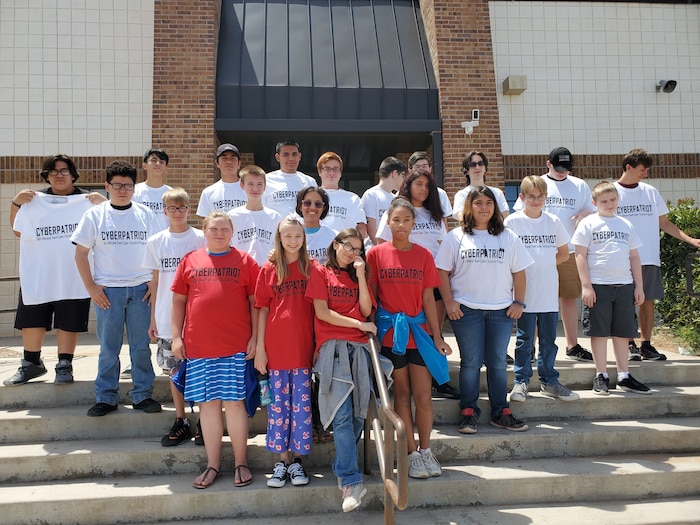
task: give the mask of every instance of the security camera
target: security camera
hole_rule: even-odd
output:
[[[677,85],[677,81],[673,80],[660,80],[656,87],[656,91],[659,92],[670,93],[674,91]]]
[[[480,111],[477,109],[473,109],[472,112],[472,121],[479,121],[480,115]]]

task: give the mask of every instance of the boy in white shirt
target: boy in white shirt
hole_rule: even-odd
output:
[[[593,385],[593,394],[608,395],[609,381],[607,370],[607,338],[611,336],[618,373],[617,385],[621,390],[642,394],[651,394],[651,389],[629,375],[628,352],[628,339],[636,336],[637,326],[634,307],[644,302],[644,295],[640,259],[637,249],[642,245],[632,225],[628,220],[616,215],[619,199],[617,190],[612,183],[605,181],[597,184],[592,191],[593,201],[598,211],[580,221],[572,238],[572,243],[575,247],[575,258],[581,282],[583,303],[590,309],[590,324],[591,346],[596,375]]]
[[[148,207],[153,211],[162,229],[168,228],[168,220],[163,211],[163,195],[172,188],[165,184],[164,181],[169,161],[169,156],[163,149],[151,148],[144,153],[142,166],[146,174],[146,181],[136,184],[132,200]]]
[[[275,231],[282,217],[274,210],[263,206],[262,198],[266,187],[266,177],[263,169],[255,165],[249,165],[240,170],[240,184],[247,197],[247,203],[243,206],[234,209],[228,212],[233,224],[234,230],[232,241],[232,246],[253,256],[260,267],[268,259],[268,255],[275,245]]]
[[[356,228],[364,239],[367,235],[366,218],[359,197],[352,192],[339,188],[339,182],[342,177],[343,163],[339,155],[333,152],[324,152],[317,161],[317,168],[321,183],[321,187],[327,192],[329,199],[329,206],[328,213],[320,224],[338,232],[348,228]]]
[[[266,190],[263,199],[263,205],[274,210],[284,217],[295,212],[298,191],[310,186],[317,187],[316,179],[297,170],[302,158],[300,146],[295,140],[285,139],[277,143],[275,150],[275,158],[280,165],[280,169],[266,174]]]
[[[239,183],[240,153],[237,147],[229,143],[225,143],[218,147],[216,155],[216,165],[220,172],[221,179],[215,183],[205,188],[200,197],[199,203],[196,214],[204,219],[213,211],[221,211],[226,212],[232,209],[245,205],[247,198]]]
[[[391,156],[385,158],[381,163],[379,169],[379,183],[365,191],[361,199],[361,205],[365,214],[367,222],[367,232],[372,245],[377,245],[376,234],[379,222],[384,212],[388,209],[391,202],[395,197],[407,175],[407,169],[405,165],[395,157]]]

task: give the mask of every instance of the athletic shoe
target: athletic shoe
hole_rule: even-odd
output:
[[[112,411],[117,410],[118,406],[117,404],[112,405],[107,403],[102,402],[98,402],[92,407],[87,411],[87,416],[92,417],[100,417],[105,415]]]
[[[273,474],[271,478],[267,480],[267,486],[273,488],[280,488],[284,486],[286,482],[288,475],[288,470],[286,465],[282,462],[277,462],[273,468]]]
[[[343,512],[350,512],[356,509],[361,505],[361,501],[367,491],[362,483],[350,486],[343,487],[343,496],[342,508]]]
[[[588,361],[593,362],[593,357],[591,352],[584,348],[580,344],[576,344],[574,347],[566,349],[566,355],[571,359],[579,361]]]
[[[514,363],[514,358],[507,354],[506,357],[506,364],[509,365],[513,365]]]
[[[512,431],[519,432],[528,430],[528,425],[514,416],[509,408],[504,408],[500,415],[492,417],[490,424],[495,427],[501,428]]]
[[[431,450],[420,450],[419,452],[423,461],[424,465],[431,477],[437,477],[442,474],[442,470],[440,464],[437,459],[433,454]]]
[[[65,359],[60,359],[55,368],[55,377],[54,384],[69,384],[74,382],[72,363]]]
[[[176,418],[175,422],[168,433],[161,440],[161,445],[166,447],[175,446],[191,440],[191,431],[189,421],[185,418]]]
[[[634,341],[630,341],[628,346],[629,354],[628,360],[631,362],[634,361],[642,361],[642,356],[639,348]]]
[[[477,432],[477,419],[474,413],[474,410],[470,408],[462,410],[462,418],[458,426],[458,432],[465,434],[472,434]]]
[[[163,411],[160,403],[149,397],[145,399],[138,403],[133,403],[133,408],[138,410],[142,410],[146,413],[155,413]]]
[[[561,385],[557,380],[557,382],[545,385],[546,384],[540,384],[540,392],[544,395],[552,398],[559,399],[563,401],[569,401],[578,400],[580,396],[563,385]]]
[[[21,360],[21,365],[13,376],[3,381],[4,386],[16,386],[24,384],[31,380],[46,374],[47,370],[42,360],[40,360],[40,364],[38,365],[24,359]]]
[[[131,377],[131,364],[128,364],[125,369],[121,372],[120,377],[124,379],[130,379]]]
[[[198,421],[196,426],[196,430],[194,438],[194,444],[197,446],[204,446],[204,440],[200,421]]]
[[[445,383],[439,386],[433,378],[432,385],[432,397],[438,397],[452,399],[460,399],[460,391],[449,382]]]
[[[409,466],[408,471],[408,476],[412,478],[421,479],[425,479],[430,477],[430,474],[426,467],[425,463],[423,461],[421,454],[415,451],[408,455]]]
[[[646,395],[653,394],[650,388],[636,380],[630,374],[628,377],[622,380],[617,383],[618,388],[624,391]]]
[[[528,395],[528,384],[521,382],[515,382],[510,394],[510,402],[526,402]]]
[[[290,480],[293,486],[300,486],[309,484],[309,479],[302,464],[301,459],[297,457],[291,465],[287,469],[287,473]]]
[[[592,390],[594,394],[601,395],[609,395],[609,378],[604,377],[602,374],[597,374],[594,379],[593,386]]]
[[[667,360],[666,355],[658,352],[651,344],[642,343],[640,350],[641,356],[644,360],[661,361]]]

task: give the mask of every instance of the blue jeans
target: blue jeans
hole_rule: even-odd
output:
[[[477,310],[461,305],[462,318],[451,323],[460,351],[460,371],[459,386],[461,394],[460,409],[473,408],[476,418],[481,414],[477,404],[479,396],[481,366],[485,361],[487,368],[488,394],[491,407],[491,417],[498,417],[507,406],[507,386],[506,355],[514,320],[506,316],[506,309],[496,310]]]
[[[95,394],[97,402],[102,402],[114,405],[119,402],[119,382],[120,366],[119,355],[123,341],[124,327],[126,326],[130,355],[132,380],[134,386],[130,393],[132,401],[136,404],[151,396],[155,377],[151,359],[148,330],[150,322],[150,307],[147,302],[142,300],[147,291],[147,283],[132,287],[106,287],[104,292],[110,302],[110,307],[105,311],[96,306],[97,335],[100,342],[100,352],[98,360],[98,372],[95,381]]]
[[[352,394],[346,398],[337,411],[333,420],[333,429],[335,448],[335,455],[332,466],[333,472],[342,482],[343,487],[360,484],[363,480],[362,473],[359,467],[358,452],[358,445],[365,422],[364,418],[354,417],[353,398]],[[348,348],[351,365],[354,359],[354,353],[359,350],[349,344]]]
[[[517,327],[514,370],[515,382],[528,384],[533,373],[531,363],[531,354],[534,349],[534,337],[537,329],[539,348],[537,366],[540,382],[546,385],[552,384],[558,381],[559,374],[554,367],[558,349],[555,343],[558,318],[558,312],[547,312],[545,313],[523,313],[516,323]]]

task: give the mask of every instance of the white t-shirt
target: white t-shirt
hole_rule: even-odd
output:
[[[297,172],[293,174],[286,173],[281,170],[277,170],[266,174],[266,189],[263,198],[263,205],[278,212],[283,218],[290,214],[294,213],[296,208],[297,195],[300,190],[310,186],[317,187],[315,179],[301,172]]]
[[[132,202],[131,207],[125,210],[118,210],[112,207],[110,202],[106,201],[89,209],[84,215],[71,237],[71,241],[91,250],[94,257],[93,280],[98,285],[112,287],[126,287],[137,286],[151,280],[153,273],[142,265],[148,238],[160,230],[156,217],[150,209],[138,203]]]
[[[615,181],[619,196],[617,215],[630,221],[643,244],[639,249],[639,254],[642,265],[652,265],[660,267],[660,250],[659,217],[667,214],[669,210],[663,198],[658,190],[649,184],[642,182],[634,189],[625,188]]]
[[[415,207],[416,215],[416,220],[414,226],[409,235],[409,241],[419,245],[429,250],[434,258],[437,253],[441,241],[446,237],[447,233],[444,225],[444,221],[435,222],[426,208],[422,207]],[[387,212],[384,212],[377,228],[376,238],[389,242],[392,240],[392,233],[387,223],[388,219]]]
[[[327,215],[320,223],[329,228],[338,232],[346,228],[356,228],[358,223],[366,224],[366,218],[362,208],[360,199],[355,193],[342,189],[325,189],[329,197],[329,211]]]
[[[385,190],[378,185],[376,185],[366,190],[361,199],[361,205],[367,219],[374,219],[378,223],[384,212],[388,209],[391,202],[396,196],[392,193]]]
[[[275,247],[275,232],[278,224],[282,218],[276,211],[268,208],[256,211],[250,211],[244,206],[227,212],[233,221],[234,231],[232,242],[232,246],[251,255],[260,266],[268,260],[269,252]]]
[[[32,200],[21,207],[17,212],[12,228],[21,234],[20,241],[19,272],[23,303],[27,305],[43,304],[54,301],[90,298],[75,265],[75,248],[70,239],[84,213],[93,206],[85,194],[58,196],[37,192]]]
[[[472,309],[497,310],[509,307],[513,301],[513,283],[512,274],[523,270],[533,264],[532,259],[516,234],[507,228],[499,236],[490,235],[484,230],[476,230],[473,235],[464,232],[462,228],[456,228],[449,232],[439,249],[436,259],[436,265],[438,269],[452,272],[450,276],[450,288],[454,300]]]
[[[452,217],[456,220],[460,219],[459,215],[463,212],[464,206],[468,195],[474,188],[474,186],[470,185],[456,192],[454,199],[454,203]],[[502,213],[510,211],[505,195],[499,188],[487,186],[494,194],[498,208]]]
[[[163,230],[150,237],[147,242],[147,246],[143,261],[144,268],[158,271],[158,286],[156,294],[155,317],[157,336],[164,339],[172,339],[171,311],[173,294],[171,287],[179,262],[187,253],[206,246],[206,241],[201,230],[190,227],[187,231],[176,233],[167,230]]]
[[[310,234],[307,228],[306,235],[307,251],[310,258],[315,260],[322,265],[328,261],[328,257],[327,250],[331,243],[336,237],[337,233],[329,228],[321,225],[319,230]]]
[[[220,180],[206,188],[202,192],[196,214],[201,217],[206,217],[213,211],[221,211],[226,212],[237,207],[244,206],[247,202],[247,196],[242,188],[239,181],[227,183]]]
[[[544,211],[538,218],[530,218],[521,210],[505,218],[504,222],[505,226],[517,234],[535,263],[526,269],[526,292],[524,301],[527,306],[524,312],[531,313],[554,312],[559,311],[558,296],[558,279],[553,279],[557,274],[556,256],[558,248],[567,244],[570,238],[559,218]]]
[[[445,218],[449,218],[452,214],[453,211],[451,206],[449,197],[444,189],[438,186],[438,192],[440,200],[440,204],[442,209],[444,219]]]
[[[167,217],[164,212],[163,194],[172,188],[166,185],[156,188],[149,186],[144,182],[135,185],[132,201],[140,203],[151,209],[154,213],[162,229],[169,228],[169,222]]]
[[[576,228],[576,221],[574,217],[584,210],[592,213],[596,212],[589,186],[581,179],[570,175],[561,181],[554,180],[545,174],[541,176],[546,181],[548,193],[543,210],[557,216],[561,220],[570,236],[572,236]],[[513,207],[516,211],[524,208],[523,200],[517,199]],[[569,246],[569,253],[574,253],[574,246],[570,241]]]
[[[579,224],[572,239],[572,243],[577,246],[583,246],[588,248],[587,263],[592,284],[613,285],[629,284],[633,283],[629,255],[631,250],[639,248],[641,244],[633,226],[628,220],[618,216],[608,217],[602,217],[597,213],[584,218]]]

